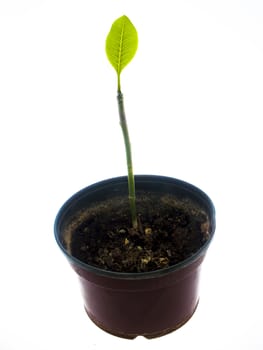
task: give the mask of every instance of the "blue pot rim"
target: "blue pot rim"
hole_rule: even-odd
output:
[[[172,272],[183,269],[194,263],[203,256],[204,256],[214,236],[216,224],[215,217],[215,209],[213,203],[206,193],[205,193],[197,187],[187,182],[170,177],[157,175],[135,175],[135,183],[141,182],[154,183],[152,184],[162,183],[166,185],[175,185],[187,193],[191,194],[191,193],[203,200],[209,208],[210,215],[209,215],[211,227],[210,237],[199,250],[190,257],[181,262],[169,267],[149,272],[133,273],[116,272],[99,268],[85,263],[71,255],[64,246],[61,241],[59,231],[60,223],[66,215],[66,213],[71,206],[89,193],[102,189],[111,185],[115,185],[127,182],[127,176],[115,177],[97,182],[82,189],[71,196],[61,207],[56,216],[54,224],[54,233],[56,242],[70,263],[91,273],[101,276],[118,279],[128,279],[133,280],[153,278],[164,276]]]

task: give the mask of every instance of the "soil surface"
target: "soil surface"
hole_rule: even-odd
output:
[[[154,195],[144,194],[137,197],[137,210],[139,225],[137,230],[131,229],[131,221],[127,199],[117,198],[113,201],[109,200],[81,212],[79,216],[73,220],[69,229],[71,238],[70,249],[72,255],[85,263],[107,270],[130,273],[152,271],[168,267],[178,263],[191,256],[200,249],[209,237],[209,221],[205,212],[200,208],[188,200],[179,200],[171,196],[158,197]]]

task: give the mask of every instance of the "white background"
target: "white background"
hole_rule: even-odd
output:
[[[182,1],[126,0],[0,0],[0,233],[1,237],[0,272],[0,350],[93,349],[156,349],[165,348],[215,350],[245,349],[256,350],[263,349],[262,224],[262,180],[263,52],[263,4],[261,0],[186,0]],[[135,173],[160,174],[179,178],[192,183],[204,190],[213,199],[217,213],[217,228],[216,235],[203,266],[199,307],[193,318],[181,329],[162,338],[150,341],[140,337],[132,341],[117,338],[105,333],[92,324],[84,312],[77,279],[56,245],[53,235],[53,224],[56,213],[66,199],[81,188],[103,179],[126,174],[125,156],[116,103],[116,76],[105,55],[104,49],[105,39],[113,20],[124,14],[128,15],[137,28],[139,35],[139,49],[132,63],[122,73],[122,85],[133,148]]]

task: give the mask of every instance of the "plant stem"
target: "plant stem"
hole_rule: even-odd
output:
[[[123,95],[120,89],[118,89],[117,99],[118,103],[120,122],[123,134],[125,144],[126,156],[127,165],[128,171],[128,180],[129,200],[131,213],[132,225],[135,230],[138,226],[136,210],[136,206],[135,199],[136,201],[135,190],[135,182],[134,178],[132,161],[131,146],[129,136],[127,123],[124,108]]]

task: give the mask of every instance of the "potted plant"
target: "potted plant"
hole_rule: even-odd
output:
[[[180,327],[191,318],[197,306],[199,298],[198,289],[200,267],[213,236],[215,228],[215,212],[213,204],[206,194],[191,184],[169,177],[149,175],[133,175],[131,150],[122,94],[120,76],[122,69],[131,61],[137,49],[138,38],[136,29],[126,15],[114,21],[106,40],[106,52],[109,60],[117,72],[117,98],[121,125],[125,143],[128,171],[128,176],[105,180],[87,187],[75,194],[62,206],[57,215],[54,228],[56,241],[79,277],[86,311],[93,322],[106,331],[115,335],[127,338],[134,338],[139,335],[151,338],[166,334]]]

